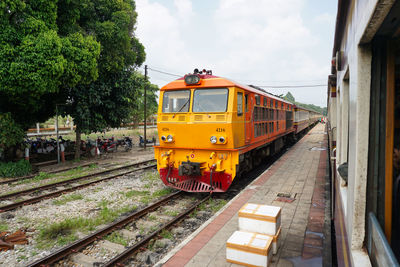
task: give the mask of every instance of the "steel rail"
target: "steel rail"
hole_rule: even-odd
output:
[[[180,221],[189,214],[201,204],[208,200],[210,197],[211,199],[211,193],[204,198],[200,201],[191,206],[191,207],[177,216],[177,217],[166,223],[158,229],[153,232],[147,236],[139,242],[134,245],[130,247],[122,253],[115,257],[111,260],[103,265],[102,264],[103,267],[114,266],[125,266],[122,264],[126,261],[135,253],[142,247],[155,237],[165,229],[170,227]]]
[[[95,241],[112,232],[116,229],[123,227],[134,220],[139,218],[158,208],[163,204],[169,201],[179,195],[184,194],[182,191],[178,191],[167,196],[155,203],[139,211],[133,213],[115,222],[104,228],[97,231],[58,250],[45,257],[26,266],[30,267],[45,266],[52,264],[65,257],[72,253],[75,253],[81,249],[87,246]]]
[[[15,209],[22,206],[31,204],[39,202],[44,199],[52,198],[68,192],[74,191],[94,184],[112,179],[127,174],[141,170],[148,169],[158,166],[155,164],[152,165],[150,165],[132,170],[114,175],[104,178],[83,184],[69,188],[60,190],[43,195],[36,197],[35,197],[18,202],[6,205],[0,207],[0,213]]]
[[[132,167],[139,165],[148,163],[156,160],[154,159],[150,160],[149,160],[128,165],[115,168],[91,174],[86,175],[71,179],[54,183],[49,184],[28,189],[11,193],[3,195],[0,195],[0,200],[4,200],[9,198],[12,197],[29,194],[30,193],[35,192],[39,190],[43,190],[74,182],[93,177],[94,176],[100,175]]]

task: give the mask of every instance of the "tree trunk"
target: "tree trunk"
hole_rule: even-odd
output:
[[[81,152],[80,154],[81,140],[81,132],[79,128],[77,126],[76,128],[76,135],[75,150],[75,154],[74,158],[76,159],[80,159],[80,156]]]

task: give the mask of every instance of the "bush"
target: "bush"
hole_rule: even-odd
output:
[[[13,177],[22,176],[26,175],[30,173],[32,169],[31,165],[28,161],[23,159],[17,162],[11,162],[3,163],[5,162],[0,162],[0,177]]]

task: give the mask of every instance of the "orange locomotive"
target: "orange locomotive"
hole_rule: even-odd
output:
[[[272,95],[257,87],[241,85],[230,80],[212,75],[211,71],[204,70],[200,72],[196,69],[193,74],[189,74],[168,84],[161,88],[157,122],[160,146],[155,146],[155,157],[157,161],[157,167],[163,182],[168,186],[191,192],[225,192],[240,173],[250,169],[264,158],[275,153],[282,148],[286,140],[294,137],[295,132],[294,121],[294,113],[295,105],[282,99]],[[314,122],[309,117],[306,121],[310,124]]]

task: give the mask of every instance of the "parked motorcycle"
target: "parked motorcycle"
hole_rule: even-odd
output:
[[[156,144],[156,140],[154,136],[152,139],[148,139],[146,140],[146,144],[151,144],[155,145]],[[141,134],[139,137],[139,145],[140,147],[144,147],[144,138]]]

